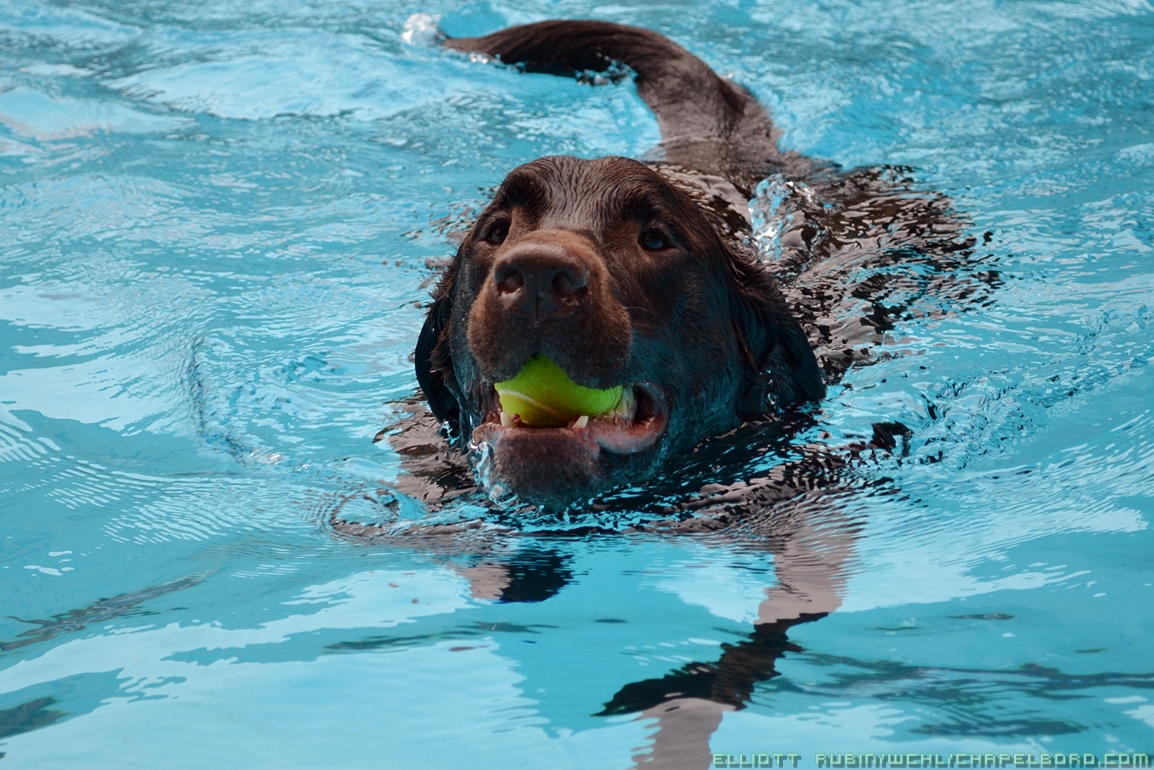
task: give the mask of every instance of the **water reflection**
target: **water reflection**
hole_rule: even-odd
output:
[[[900,232],[889,264],[844,262],[841,276],[863,290],[820,300],[831,338],[855,342],[834,367],[857,363],[817,414],[720,438],[672,464],[649,490],[623,490],[600,509],[539,520],[487,508],[474,495],[470,470],[446,456],[432,425],[410,430],[396,420],[414,394],[410,362],[429,282],[459,229],[509,167],[547,153],[640,155],[657,141],[656,125],[630,86],[596,89],[470,64],[398,42],[409,7],[360,3],[49,3],[0,1],[0,497],[5,529],[0,539],[0,748],[14,767],[233,762],[255,767],[325,758],[349,767],[443,758],[445,764],[611,767],[756,748],[792,737],[796,749],[948,746],[997,752],[1108,741],[1141,749],[1154,723],[1148,650],[1154,418],[1148,384],[1153,345],[1149,10],[1140,3],[797,4],[574,6],[571,11],[664,30],[772,102],[790,148],[850,165],[909,164],[910,190],[876,201],[885,214],[926,204],[925,190],[947,191],[972,218],[972,260],[947,288]],[[775,263],[824,234],[791,217],[806,195],[773,178],[754,207],[772,227],[758,232]],[[475,34],[557,13],[555,5],[480,3],[430,5],[455,35]],[[776,476],[819,481],[792,503],[747,482]],[[335,508],[348,522],[390,526],[376,537],[346,536],[329,521]]]
[[[677,475],[675,498],[681,511],[672,519],[659,482],[642,497],[626,495],[628,510],[652,508],[662,517],[636,523],[629,531],[663,533],[660,537],[698,537],[701,543],[725,553],[736,547],[747,561],[757,551],[772,558],[773,574],[766,574],[752,629],[736,642],[721,644],[719,658],[692,661],[664,675],[623,684],[595,715],[602,717],[638,713],[644,719],[657,719],[650,743],[635,757],[641,765],[665,768],[708,767],[711,737],[725,712],[746,707],[757,685],[778,675],[776,662],[788,652],[802,652],[787,636],[792,627],[821,619],[839,608],[862,522],[840,507],[841,499],[854,489],[855,470],[849,461],[864,450],[885,452],[895,447],[896,426],[880,426],[875,435],[880,443],[860,446],[847,455],[832,455],[822,447],[811,447],[800,460],[780,462],[763,476],[702,485],[699,495],[686,497],[686,474]],[[572,559],[563,547],[540,545],[556,538],[588,537],[593,516],[610,517],[623,500],[602,502],[600,513],[590,515],[530,513],[546,520],[531,528],[522,520],[517,529],[476,520],[466,524],[409,524],[403,527],[348,521],[336,507],[328,519],[333,531],[354,539],[424,549],[447,561],[471,551],[474,562],[453,570],[469,581],[471,596],[502,602],[539,602],[552,598],[573,580]],[[730,440],[711,443],[694,464],[717,480],[719,458],[749,468],[748,450],[734,455]],[[415,472],[429,478],[426,462],[435,452],[412,452],[405,456],[417,459]],[[550,524],[575,524],[577,528],[546,531]],[[523,549],[515,542],[531,534],[534,543]],[[777,425],[780,434],[788,434],[787,426]]]

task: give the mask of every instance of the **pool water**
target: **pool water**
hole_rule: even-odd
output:
[[[1154,9],[1147,0],[886,2],[547,3],[254,0],[198,3],[0,0],[0,762],[5,768],[240,767],[706,767],[713,753],[795,752],[811,768],[821,753],[1090,753],[1154,751],[1154,387]],[[901,451],[869,458],[811,505],[846,546],[838,612],[775,636],[754,633],[760,606],[778,583],[770,550],[749,538],[632,531],[628,506],[591,524],[581,511],[546,522],[465,496],[434,512],[397,490],[403,456],[376,434],[395,425],[417,389],[410,359],[437,266],[506,171],[541,154],[641,156],[658,141],[657,125],[628,82],[602,88],[473,62],[403,34],[415,12],[437,15],[449,35],[470,35],[555,16],[599,18],[661,30],[755,92],[784,130],[783,146],[848,166],[902,166],[920,191],[946,193],[974,239],[974,270],[998,277],[988,295],[967,304],[925,302],[890,331],[874,356],[831,388],[805,437],[835,454],[868,438],[874,422],[900,422],[912,431]],[[405,523],[383,539],[354,538],[331,527],[332,514]],[[469,538],[412,537],[425,520],[481,520]],[[747,462],[764,473],[791,446]],[[770,182],[754,209],[777,212]]]

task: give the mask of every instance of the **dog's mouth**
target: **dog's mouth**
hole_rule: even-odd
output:
[[[668,403],[663,390],[649,383],[635,383],[623,386],[621,398],[616,407],[600,415],[579,415],[568,419],[567,424],[557,427],[533,427],[522,420],[520,416],[506,411],[495,388],[490,386],[484,408],[485,420],[474,432],[474,440],[486,441],[491,444],[557,444],[558,459],[578,448],[584,453],[598,454],[602,450],[622,455],[639,453],[653,446],[665,430],[668,416]]]

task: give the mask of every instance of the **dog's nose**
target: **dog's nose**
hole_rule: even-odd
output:
[[[564,247],[555,244],[528,243],[516,245],[497,260],[492,275],[498,299],[506,309],[540,319],[565,315],[584,301],[588,293],[588,271],[584,263]]]

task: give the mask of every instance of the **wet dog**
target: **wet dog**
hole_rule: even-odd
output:
[[[526,501],[554,509],[651,476],[669,458],[745,422],[773,417],[824,397],[826,380],[836,378],[857,355],[855,342],[884,333],[886,306],[847,323],[831,317],[852,289],[841,280],[849,270],[817,272],[812,267],[845,252],[868,253],[861,244],[907,241],[917,248],[934,241],[942,254],[958,250],[957,229],[938,198],[902,196],[877,172],[848,173],[778,148],[779,134],[766,111],[746,89],[715,74],[704,62],[655,32],[603,22],[552,21],[510,28],[485,37],[444,40],[446,48],[482,54],[526,71],[585,77],[634,75],[639,95],[656,114],[662,137],[655,159],[544,157],[512,170],[474,224],[438,284],[415,353],[417,377],[432,412],[459,442],[483,448],[496,480]],[[504,410],[493,386],[516,376],[534,356],[549,357],[580,387],[623,390],[619,407],[606,413],[574,416],[561,426],[532,426]],[[773,273],[750,244],[749,202],[759,182],[769,177],[796,191],[791,230],[781,233]]]

